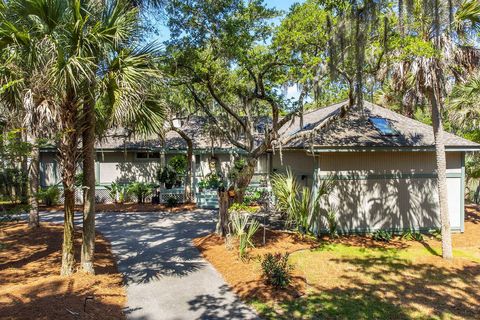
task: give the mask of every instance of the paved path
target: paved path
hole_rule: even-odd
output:
[[[198,251],[191,243],[192,239],[212,231],[214,227],[214,212],[207,210],[196,210],[191,212],[177,213],[106,213],[97,215],[97,229],[111,242],[113,251],[116,256],[119,270],[124,276],[127,293],[127,305],[126,312],[129,319],[142,320],[225,319],[257,319],[255,313],[238,299],[236,295],[231,291],[221,276],[208,262],[203,259]],[[43,220],[58,220],[59,214],[43,214]]]

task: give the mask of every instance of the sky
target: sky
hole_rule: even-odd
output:
[[[148,37],[147,42],[154,41],[159,42],[163,42],[169,39],[169,33],[168,29],[165,24],[165,21],[158,19],[154,17],[148,17],[153,20],[155,25],[157,29],[158,34],[154,35],[153,33],[150,37]],[[267,7],[273,7],[277,9],[282,11],[287,12],[291,6],[295,3],[302,2],[302,0],[265,0]]]

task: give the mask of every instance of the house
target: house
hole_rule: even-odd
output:
[[[344,102],[305,113],[302,118],[296,116],[280,130],[281,141],[277,141],[269,152],[259,159],[252,185],[268,185],[271,172],[285,172],[288,166],[303,185],[315,188],[321,180],[333,176],[335,180],[334,190],[325,201],[325,205],[336,211],[340,231],[345,232],[366,232],[379,229],[400,230],[407,229],[424,230],[439,227],[436,163],[433,131],[430,126],[365,101],[363,108],[350,107]],[[100,194],[102,186],[115,181],[154,181],[156,169],[163,166],[173,155],[186,152],[186,143],[177,133],[169,132],[163,141],[159,138],[140,141],[130,141],[123,135],[112,135],[97,145],[96,175]],[[211,204],[216,194],[198,190],[198,181],[212,170],[208,163],[215,162],[216,170],[227,173],[235,158],[241,156],[242,152],[217,135],[213,135],[202,129],[206,124],[205,118],[193,117],[181,126],[193,139],[194,147],[194,187],[197,202],[200,206]],[[480,150],[480,145],[446,132],[444,138],[447,161],[448,204],[452,230],[463,232],[464,215],[465,153]],[[45,186],[58,181],[55,156],[51,149],[42,151],[41,184]],[[325,224],[319,220],[320,228]],[[260,124],[258,135],[262,133]]]

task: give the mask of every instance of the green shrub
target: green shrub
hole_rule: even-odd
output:
[[[167,200],[167,206],[171,208],[177,206],[178,204],[178,199],[174,197],[169,197]]]
[[[137,202],[140,204],[145,202],[145,198],[151,194],[152,192],[152,186],[143,182],[136,182],[131,184],[128,188],[128,192],[132,194],[137,198]]]
[[[244,198],[244,203],[248,205],[257,205],[262,198],[264,194],[265,191],[257,188],[247,188]]]
[[[75,175],[75,186],[78,187],[82,187],[83,185],[84,174],[83,173],[79,173]]]
[[[441,238],[441,230],[438,228],[434,228],[436,229],[432,229],[428,231],[429,235],[432,237],[436,238],[437,240],[441,240],[442,236]]]
[[[385,230],[376,230],[372,235],[373,240],[378,241],[389,242],[392,238],[392,233]]]
[[[420,241],[420,242],[424,240],[423,235],[419,232],[414,231],[409,229],[402,232],[401,238],[408,241]]]
[[[176,185],[178,181],[177,176],[178,178],[178,176],[177,172],[170,166],[168,165],[163,168],[158,170],[157,173],[157,179],[160,183],[164,183],[166,188],[170,189],[175,185]]]
[[[328,233],[330,237],[334,238],[338,236],[337,227],[338,229],[338,224],[335,211],[334,210],[330,210],[326,213],[326,217],[328,228]]]
[[[317,220],[320,213],[321,205],[321,199],[329,194],[333,187],[334,180],[333,176],[323,180],[319,185],[315,194],[314,190],[306,187],[301,188],[290,169],[287,169],[287,175],[274,174],[271,180],[273,193],[275,197],[277,209],[285,215],[287,220],[287,224],[293,224],[299,232],[304,233],[311,231],[312,223]]]
[[[181,175],[186,173],[187,165],[187,157],[184,155],[177,155],[173,157],[168,161],[169,168],[170,166],[176,173]]]
[[[243,259],[245,256],[249,247],[254,247],[252,239],[254,234],[256,233],[260,226],[259,222],[252,218],[250,222],[250,215],[235,213],[231,215],[231,223],[233,234],[239,241],[239,256]]]
[[[52,186],[43,189],[38,192],[38,197],[46,206],[50,206],[57,205],[59,201],[60,195],[60,191],[59,187],[55,185],[56,186]]]
[[[110,186],[105,186],[105,188],[109,191],[109,195],[113,202],[116,203],[123,203],[125,202],[127,197],[128,197],[127,192],[128,194],[129,190],[128,186],[122,185],[118,183],[114,182],[112,182]]]
[[[263,257],[261,264],[264,279],[266,284],[272,286],[276,288],[286,288],[290,284],[291,280],[291,274],[293,267],[288,261],[289,255],[288,253],[284,254],[278,253],[275,254],[269,253]]]
[[[217,189],[223,185],[223,183],[222,179],[219,174],[215,173],[210,173],[203,179],[199,181],[198,185],[200,189],[210,189],[214,190]]]
[[[250,213],[256,213],[258,210],[258,208],[249,206],[243,203],[233,203],[228,210],[230,214],[231,213],[245,212]]]

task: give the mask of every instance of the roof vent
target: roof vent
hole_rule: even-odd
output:
[[[381,135],[388,136],[393,136],[398,135],[398,131],[397,131],[393,128],[392,127],[390,122],[388,119],[379,117],[369,117],[369,120],[375,128],[379,131]]]

